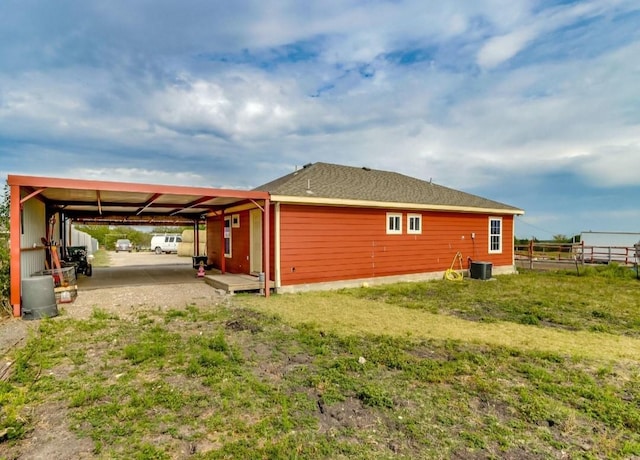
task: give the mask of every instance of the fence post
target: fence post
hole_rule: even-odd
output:
[[[531,239],[529,245],[529,255],[530,269],[533,269],[533,239]]]

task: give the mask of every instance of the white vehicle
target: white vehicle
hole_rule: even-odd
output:
[[[150,246],[153,251],[157,254],[168,253],[177,253],[177,245],[182,242],[182,237],[178,234],[167,234],[163,235],[155,235],[152,237]]]

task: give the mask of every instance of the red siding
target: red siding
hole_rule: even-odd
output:
[[[248,211],[243,211],[226,215],[227,218],[233,215],[239,215],[239,227],[231,227],[231,239],[232,249],[230,258],[226,258],[225,265],[225,270],[230,273],[249,273],[250,237],[250,224]],[[221,227],[222,217],[209,218],[207,225],[208,258],[215,268],[220,268],[220,254],[222,250],[221,235]]]
[[[402,227],[404,232],[399,235],[386,235],[386,210],[370,209],[281,205],[280,223],[281,233],[281,283],[287,285],[441,271],[448,269],[457,251],[462,252],[465,269],[469,258],[491,262],[495,265],[511,265],[513,241],[512,228],[512,216],[503,216],[502,231],[503,254],[488,254],[489,215],[484,215],[436,212],[388,211],[403,214]],[[422,235],[407,234],[407,214],[422,214]],[[475,233],[475,239],[471,239],[471,233]]]

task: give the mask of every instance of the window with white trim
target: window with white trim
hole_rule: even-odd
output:
[[[224,225],[223,229],[224,235],[224,256],[228,258],[232,257],[232,216],[225,216],[224,221]]]
[[[489,217],[489,253],[502,253],[502,217]]]
[[[407,214],[407,234],[422,234],[422,214]]]
[[[387,227],[386,234],[402,234],[402,214],[398,213],[386,213],[387,221]]]

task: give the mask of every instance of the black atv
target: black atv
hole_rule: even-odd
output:
[[[76,274],[83,274],[89,277],[93,276],[92,275],[92,265],[88,262],[86,246],[68,246],[67,251],[66,257],[64,257],[65,265],[71,266],[75,267]]]

